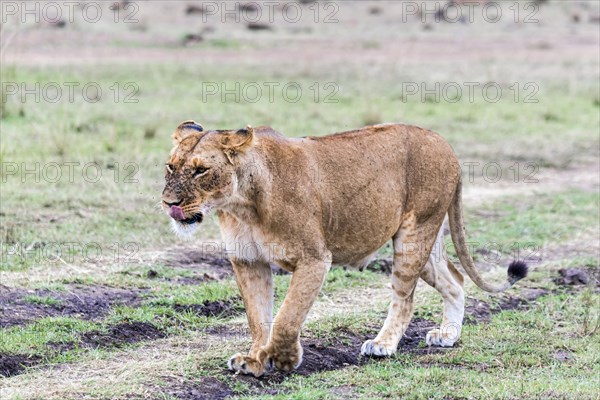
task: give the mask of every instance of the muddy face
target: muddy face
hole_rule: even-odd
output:
[[[179,233],[190,233],[191,228],[202,222],[206,214],[213,209],[223,205],[233,192],[233,177],[235,173],[235,169],[231,159],[232,145],[239,144],[240,140],[251,137],[251,132],[247,130],[231,131],[211,131],[205,132],[201,126],[192,121],[186,121],[179,126],[173,135],[174,145],[170,156],[165,165],[165,187],[162,193],[162,208],[172,218],[174,230]]]
[[[166,184],[162,196],[163,207],[169,216],[181,224],[188,225],[201,222],[205,213],[221,198],[230,193],[231,177],[233,170],[222,153],[211,149],[203,148],[201,142],[202,138],[195,135],[185,139],[166,163],[165,180]],[[195,148],[189,149],[190,145]]]

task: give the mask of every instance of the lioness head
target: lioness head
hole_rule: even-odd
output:
[[[236,159],[238,155],[248,150],[252,144],[254,135],[253,129],[248,125],[245,129],[226,131],[204,131],[202,126],[193,121],[186,121],[179,125],[173,135],[173,147],[166,165],[165,179],[166,183],[162,195],[162,207],[171,218],[174,230],[181,234],[191,234],[211,209],[224,205],[234,191]]]

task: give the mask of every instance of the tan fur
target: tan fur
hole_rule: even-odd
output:
[[[392,355],[412,316],[414,288],[420,276],[442,293],[445,307],[442,329],[428,333],[428,344],[452,345],[460,334],[464,301],[462,276],[447,259],[444,251],[432,251],[433,243],[441,244],[440,228],[449,209],[460,202],[460,167],[451,147],[435,133],[417,127],[395,124],[382,125],[318,138],[289,139],[267,127],[234,131],[216,131],[200,132],[185,128],[183,123],[173,135],[175,147],[171,153],[163,197],[166,202],[180,201],[186,216],[212,209],[217,209],[221,231],[234,268],[237,283],[243,298],[253,339],[252,348],[247,355],[237,354],[228,362],[231,369],[259,376],[272,367],[289,371],[299,366],[302,360],[299,332],[332,263],[347,264],[362,267],[381,246],[393,238],[394,258],[392,281],[393,295],[387,318],[379,335],[362,347],[363,355]],[[273,288],[269,261],[293,273],[289,290],[277,316],[273,319]],[[458,325],[457,332],[450,335],[443,331],[446,324]],[[461,227],[456,215],[450,215],[453,231]],[[193,176],[198,167],[209,169],[200,176]]]

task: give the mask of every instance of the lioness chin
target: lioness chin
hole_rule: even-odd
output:
[[[417,127],[397,124],[380,125],[328,136],[289,139],[267,127],[220,131],[206,131],[194,121],[185,121],[173,133],[173,148],[166,166],[166,181],[161,204],[172,220],[174,229],[181,234],[191,234],[210,210],[216,210],[222,235],[245,306],[253,342],[248,354],[235,354],[227,364],[231,370],[260,376],[274,368],[290,372],[303,362],[299,331],[319,292],[332,263],[364,267],[379,248],[392,238],[394,251],[393,270],[391,276],[392,298],[384,325],[376,337],[363,343],[362,355],[387,356],[393,354],[413,315],[413,295],[419,277],[441,292],[444,302],[442,325],[427,333],[427,345],[452,346],[460,337],[464,308],[463,276],[447,258],[442,241],[442,223],[448,214],[452,239],[460,262],[471,279],[481,288],[490,292],[502,292],[527,274],[526,264],[516,261],[509,266],[507,282],[496,287],[481,279],[467,248],[462,217],[460,167],[451,147],[435,133]],[[273,319],[273,286],[270,261],[293,273],[286,297],[277,315]]]

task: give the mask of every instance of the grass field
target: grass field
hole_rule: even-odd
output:
[[[504,2],[500,21],[488,23],[477,7],[473,23],[436,21],[432,14],[421,21],[407,6],[440,7],[446,2],[356,1],[294,3],[303,13],[299,22],[291,22],[283,3],[274,8],[274,22],[268,23],[266,4],[257,3],[263,16],[253,23],[236,2],[134,2],[111,9],[111,2],[102,3],[100,21],[91,24],[76,5],[72,21],[63,14],[64,26],[48,20],[40,4],[41,22],[21,13],[22,2],[2,3],[1,109],[0,278],[0,396],[4,399],[211,399],[230,398],[325,399],[378,398],[439,399],[597,399],[600,385],[600,197],[600,111],[599,4],[594,1]],[[158,208],[173,128],[185,119],[194,119],[210,130],[269,125],[290,137],[326,134],[378,123],[398,121],[430,128],[448,139],[462,162],[468,239],[486,280],[501,281],[505,267],[514,257],[525,258],[532,267],[531,275],[505,294],[490,296],[467,280],[466,321],[460,342],[452,349],[426,348],[425,333],[441,320],[442,302],[436,291],[419,281],[414,320],[394,357],[382,361],[358,357],[361,343],[376,334],[384,320],[389,296],[387,268],[392,255],[388,244],[379,251],[378,261],[363,272],[334,266],[302,332],[305,363],[296,373],[258,379],[232,374],[225,369],[228,357],[251,346],[243,307],[229,262],[223,256],[216,217],[207,220],[194,240],[182,241],[172,233],[167,216]],[[277,305],[282,301],[291,276],[282,273],[275,276]],[[240,19],[222,14],[234,9]]]

